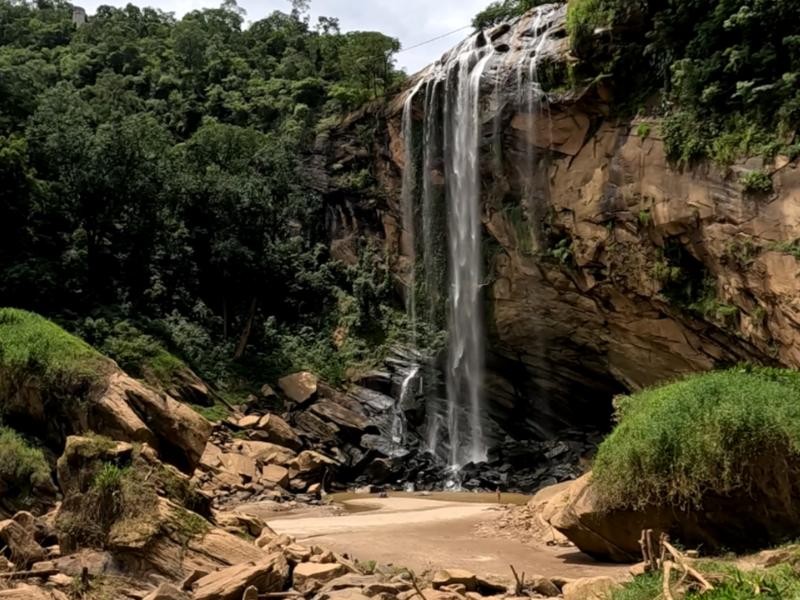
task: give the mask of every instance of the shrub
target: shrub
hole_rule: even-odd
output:
[[[594,468],[594,479],[602,504],[609,508],[633,508],[665,503],[678,508],[699,506],[706,492],[725,494],[737,489],[750,489],[755,485],[758,472],[777,455],[783,460],[769,463],[769,469],[790,469],[792,461],[800,458],[800,373],[785,370],[738,368],[692,376],[664,386],[642,391],[618,400],[619,425],[600,446]]]
[[[25,311],[11,308],[0,308],[0,366],[12,377],[23,372],[27,376],[37,376],[47,383],[57,385],[63,384],[67,385],[98,380],[102,374],[112,368],[111,363],[90,346],[78,338],[69,334],[55,324],[39,315]]]
[[[745,191],[749,193],[770,193],[773,189],[773,183],[770,175],[762,171],[751,171],[741,176],[740,181]]]
[[[184,362],[166,350],[160,342],[153,337],[144,333],[127,321],[121,321],[115,325],[111,333],[106,339],[101,347],[104,352],[117,361],[121,368],[133,376],[150,380],[154,383],[168,384],[176,372],[187,368]]]
[[[50,481],[50,468],[42,451],[30,445],[27,441],[14,431],[5,427],[0,427],[0,489],[3,495],[14,498],[21,498],[27,496],[33,489],[48,485]]]

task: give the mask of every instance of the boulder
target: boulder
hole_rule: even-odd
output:
[[[167,583],[164,583],[151,593],[146,596],[143,600],[189,600],[189,596],[171,584]]]
[[[250,435],[255,438],[264,441],[273,443],[296,451],[302,447],[302,442],[299,437],[287,422],[280,417],[274,414],[267,414],[260,418],[257,425],[258,429]]]
[[[277,465],[268,465],[262,468],[261,475],[262,479],[271,483],[285,488],[288,484],[289,480],[289,471],[284,467]]]
[[[325,564],[308,562],[299,564],[294,568],[293,579],[294,588],[303,593],[310,593],[316,591],[325,584],[345,574],[348,570],[343,565],[336,563],[331,563]]]
[[[446,587],[459,584],[464,585],[467,590],[474,591],[477,589],[477,577],[474,573],[461,569],[448,569],[446,570],[440,570],[435,572],[431,581],[432,587],[436,590]]]
[[[85,492],[93,480],[100,467],[105,463],[121,465],[129,464],[132,458],[133,446],[126,442],[112,442],[106,439],[92,437],[68,436],[64,450],[58,460],[56,469],[58,482],[63,494],[67,496]]]
[[[548,598],[553,597],[557,597],[561,595],[561,591],[557,585],[550,579],[542,576],[534,576],[527,579],[527,588],[531,591]]]
[[[110,375],[106,389],[90,412],[100,431],[121,440],[146,442],[162,451],[164,457],[189,473],[195,468],[201,458],[213,426],[198,413],[186,405],[165,394],[159,394],[120,371]]]
[[[261,418],[259,415],[247,415],[238,420],[237,424],[239,428],[244,429],[250,429],[255,427],[258,425]]]
[[[46,552],[35,540],[33,530],[29,530],[13,519],[0,521],[0,544],[5,547],[10,559],[18,568],[23,570],[35,562],[44,560],[46,556]]]
[[[296,455],[295,452],[285,447],[273,443],[247,440],[237,440],[233,445],[234,449],[240,453],[253,459],[259,463],[285,465],[294,459]]]
[[[609,560],[617,562],[636,562],[640,557],[639,539],[644,528],[663,529],[662,515],[656,512],[651,514],[631,511],[606,511],[596,508],[598,503],[591,485],[591,474],[589,473],[575,481],[568,487],[552,497],[544,512],[548,517],[549,523],[564,535],[582,551],[600,560]]]
[[[209,442],[206,446],[200,459],[199,466],[200,467],[206,470],[215,470],[221,466],[221,458],[223,451],[221,448],[213,443]]]
[[[223,453],[220,458],[222,464],[225,469],[230,472],[240,476],[247,481],[255,480],[257,471],[256,461],[250,456],[246,456],[242,454],[234,453]]]
[[[289,463],[289,467],[295,470],[300,474],[304,475],[317,472],[327,467],[333,467],[337,465],[336,461],[316,451],[307,450],[302,452],[293,460]]]
[[[281,378],[277,384],[281,390],[288,399],[297,404],[303,404],[316,395],[317,391],[318,378],[314,374],[307,372],[300,372]]]
[[[371,424],[367,418],[332,401],[324,399],[318,401],[312,405],[310,410],[317,415],[327,421],[331,421],[341,428],[347,429],[359,433],[363,432]]]
[[[248,562],[235,565],[210,574],[198,580],[195,584],[193,600],[241,600],[244,591],[251,586],[256,588],[259,593],[281,592],[285,587],[289,577],[289,565],[281,553],[274,553],[257,562]]]
[[[621,588],[621,584],[611,577],[603,576],[580,579],[567,583],[562,590],[563,594],[564,600],[612,600],[614,593]]]

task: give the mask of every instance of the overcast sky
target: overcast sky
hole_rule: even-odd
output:
[[[311,0],[312,23],[316,22],[318,16],[338,17],[343,31],[358,30],[376,30],[399,39],[405,49],[468,25],[474,15],[488,4],[491,0]],[[445,51],[469,34],[470,30],[463,30],[444,39],[398,54],[398,65],[412,74],[440,56]],[[205,7],[218,7],[222,2],[215,0],[133,0],[133,4],[143,7],[150,6],[174,13],[178,18],[189,11]],[[289,11],[290,7],[288,0],[238,0],[238,4],[247,11],[246,21],[255,21],[276,10]],[[84,7],[91,16],[99,5],[126,6],[129,0],[76,0],[75,4]]]

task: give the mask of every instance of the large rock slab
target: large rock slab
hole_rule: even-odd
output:
[[[316,375],[308,372],[300,372],[281,378],[278,383],[278,386],[288,399],[297,404],[303,404],[315,396],[317,392],[318,379]]]
[[[273,464],[284,465],[292,461],[297,456],[295,452],[288,448],[273,443],[248,440],[238,440],[234,442],[233,447],[236,451],[262,464]]]
[[[261,417],[257,424],[258,430],[251,433],[254,438],[264,441],[273,443],[296,451],[302,447],[302,442],[299,437],[288,423],[276,414],[268,414]]]
[[[325,584],[347,573],[347,568],[343,565],[336,563],[321,564],[308,562],[299,564],[295,568],[293,574],[293,583],[295,588],[302,593],[306,593],[313,592],[321,588]]]
[[[193,600],[241,600],[245,590],[251,586],[256,588],[259,593],[281,592],[288,582],[289,574],[289,565],[281,553],[274,553],[260,561],[243,563],[210,574],[198,580],[195,584]]]

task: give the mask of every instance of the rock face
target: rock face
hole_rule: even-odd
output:
[[[547,104],[525,102],[517,74],[528,69],[526,54],[538,12],[533,12],[485,36],[484,43],[494,44],[496,57],[488,62],[483,76],[482,219],[487,280],[489,350],[487,382],[491,416],[504,432],[545,434],[565,427],[608,422],[611,396],[688,373],[744,361],[800,366],[800,261],[795,242],[800,236],[800,165],[783,157],[768,165],[752,159],[725,169],[706,164],[679,170],[667,161],[658,121],[619,121],[609,118],[608,94],[601,84],[577,92],[549,92]],[[407,280],[408,250],[402,244],[400,190],[405,151],[400,125],[403,102],[419,80],[412,77],[408,91],[388,103],[367,107],[318,140],[318,153],[336,173],[368,169],[376,179],[376,187],[356,191],[340,183],[347,178],[318,175],[320,189],[326,193],[330,218],[331,251],[341,260],[355,262],[358,237],[381,239],[388,256],[396,256],[394,268],[399,286]],[[567,55],[562,12],[556,11],[549,17],[546,62],[563,65]],[[774,193],[755,195],[745,192],[738,175],[761,169],[773,175]],[[432,180],[443,203],[442,163],[437,155],[432,162]],[[415,124],[420,128],[426,94],[418,93],[413,100]],[[371,146],[363,147],[363,130],[371,131]]]
[[[756,548],[773,546],[800,533],[800,512],[795,508],[800,491],[795,484],[790,484],[783,479],[768,475],[756,485],[724,496],[711,490],[705,493],[700,506],[682,509],[666,504],[648,506],[639,510],[606,508],[599,503],[590,473],[571,483],[564,484],[550,494],[540,493],[541,502],[537,506],[538,517],[545,520],[584,552],[600,560],[620,562],[634,562],[641,559],[640,537],[643,529],[653,529],[657,534],[663,531],[689,548],[698,547],[709,553],[717,553],[725,550],[746,551]]]

